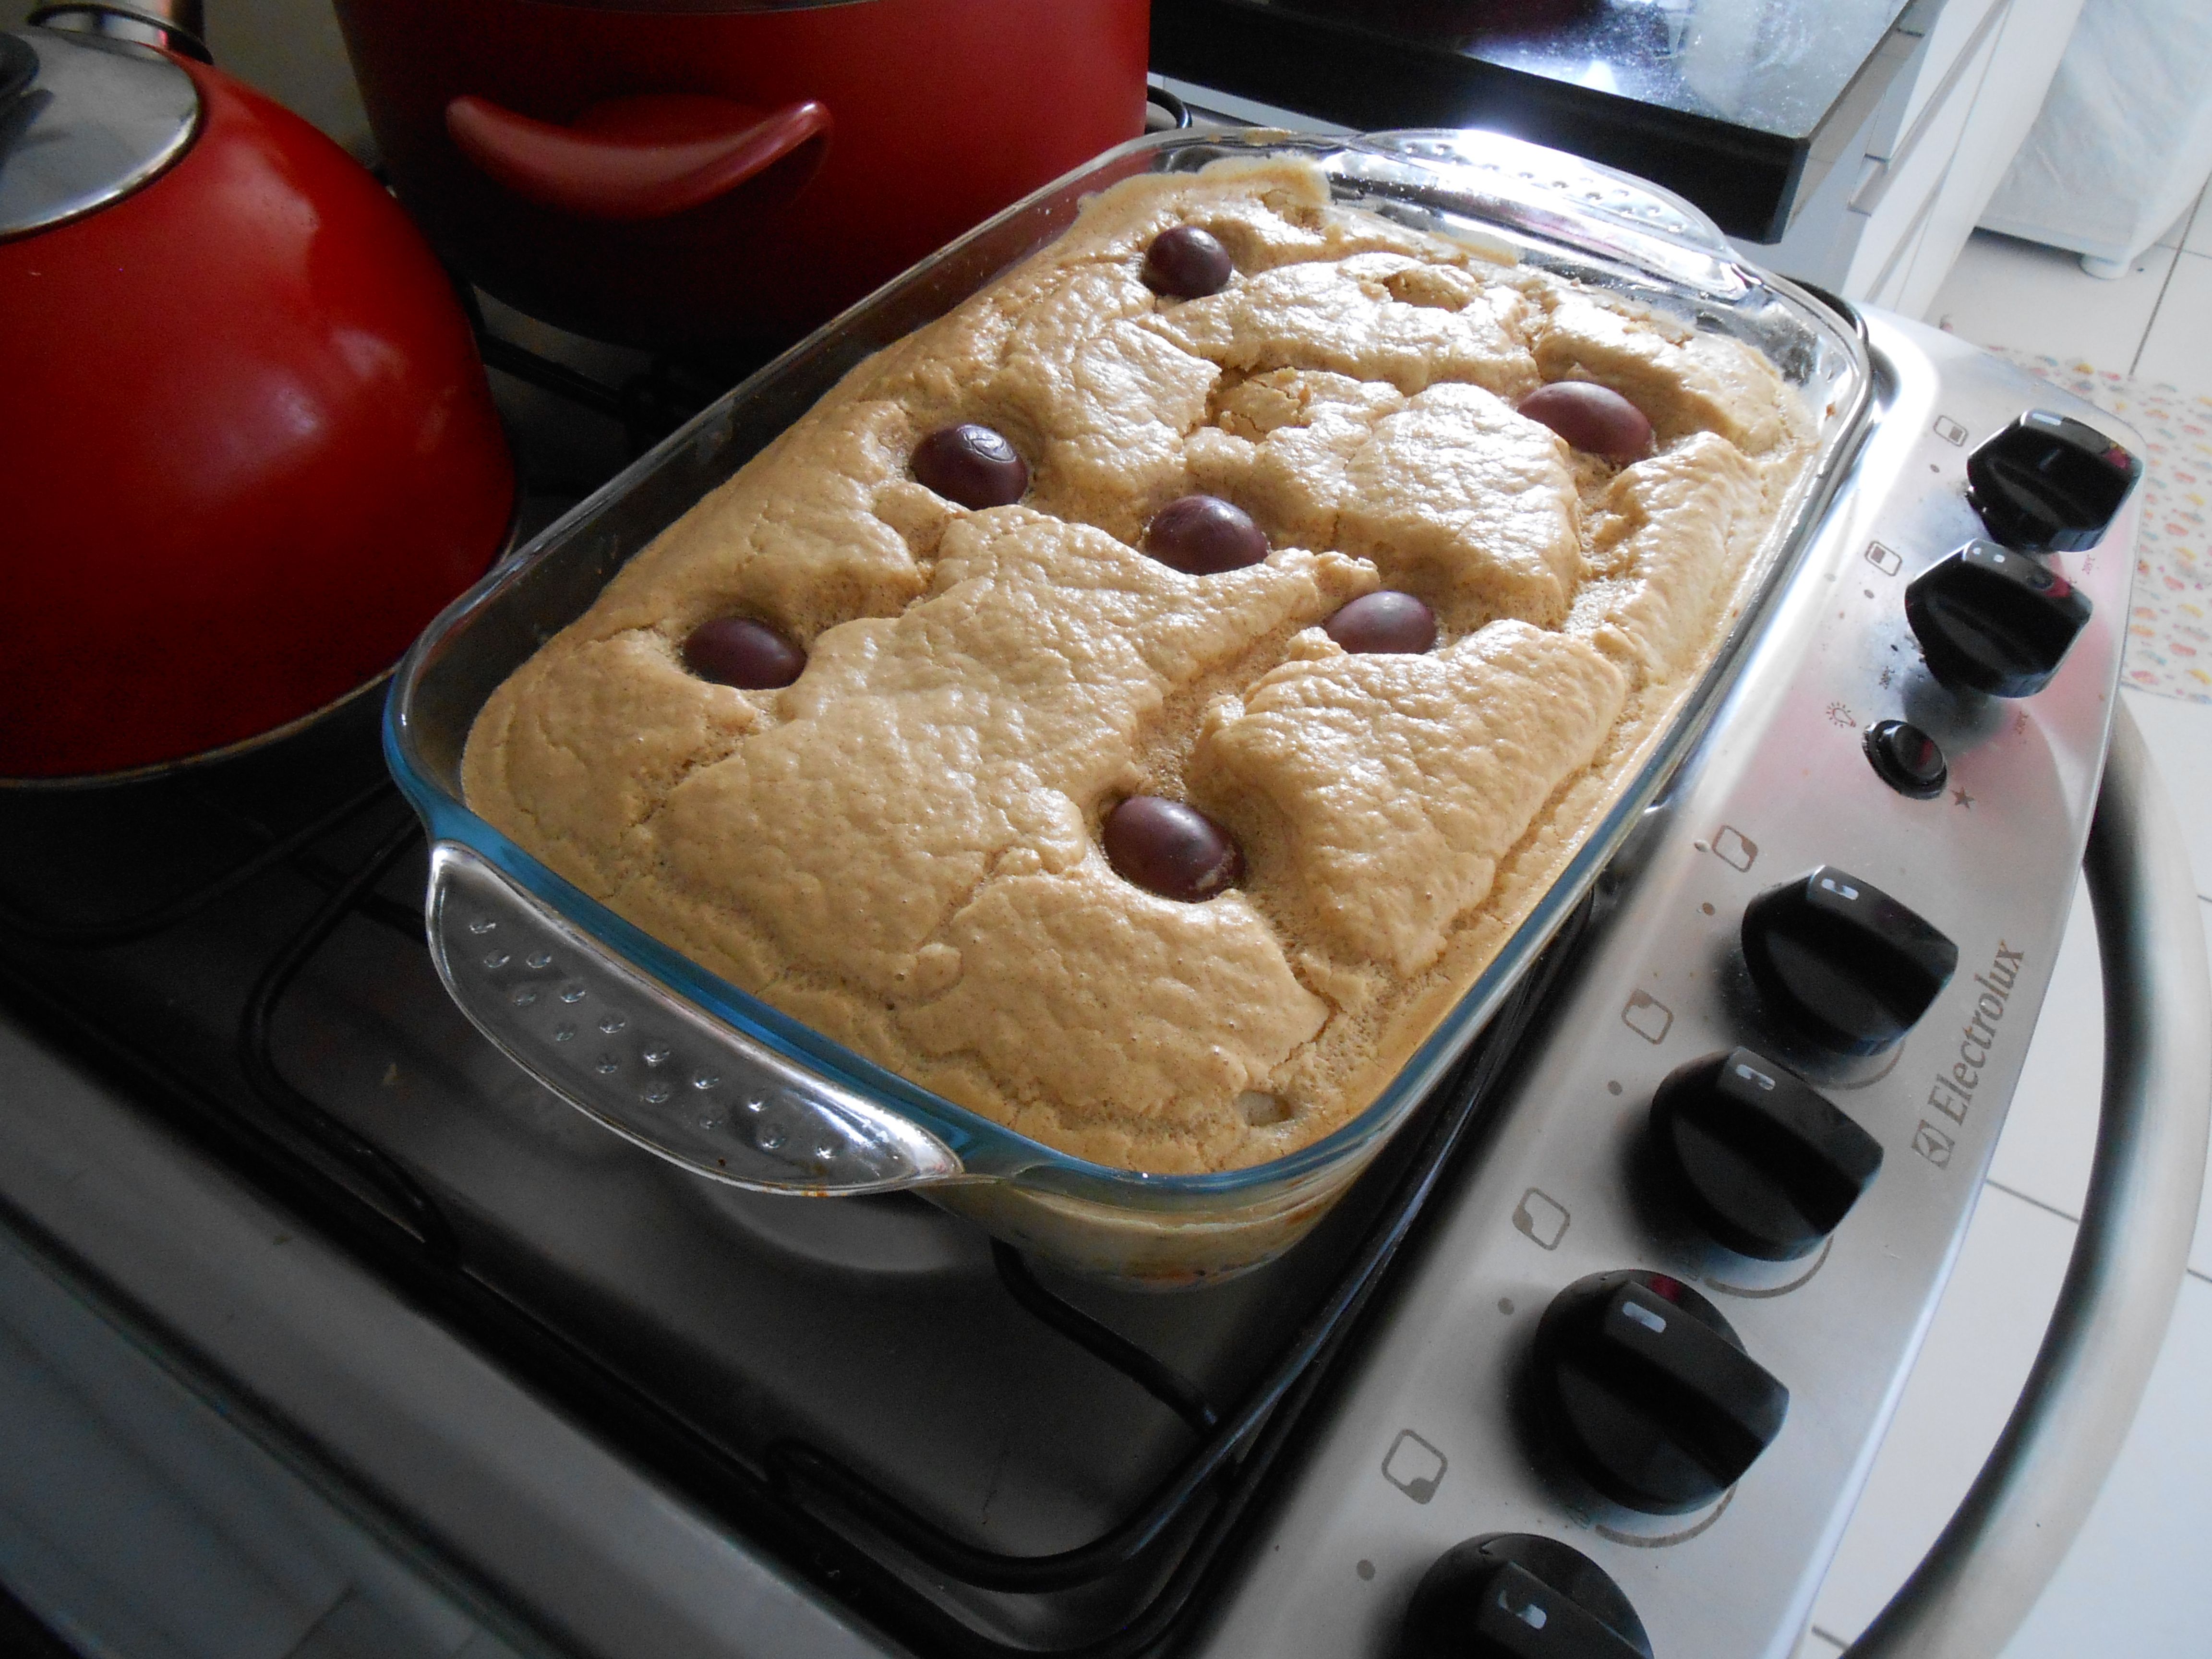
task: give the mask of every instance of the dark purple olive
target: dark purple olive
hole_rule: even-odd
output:
[[[807,661],[803,651],[769,626],[745,617],[730,616],[710,620],[696,627],[684,642],[682,655],[688,668],[702,680],[754,690],[780,688],[795,682]]]
[[[1425,603],[1408,593],[1384,589],[1352,601],[1334,613],[1324,625],[1326,633],[1346,651],[1361,653],[1413,653],[1426,652],[1435,644],[1437,632],[1434,616]]]
[[[1610,461],[1624,463],[1641,459],[1650,452],[1653,434],[1650,422],[1635,404],[1609,388],[1589,382],[1565,380],[1548,383],[1532,392],[1519,404],[1517,412],[1549,428],[1571,447]]]
[[[933,431],[917,443],[910,459],[915,479],[940,495],[965,507],[978,509],[1012,504],[1019,500],[1028,486],[1029,470],[1015,447],[999,431],[980,423],[966,422]]]
[[[1226,286],[1235,270],[1230,255],[1219,240],[1200,228],[1187,225],[1170,228],[1156,237],[1147,250],[1141,270],[1142,280],[1157,293],[1194,299],[1215,294]]]
[[[1214,574],[1255,564],[1267,558],[1267,540],[1249,515],[1224,500],[1203,494],[1179,497],[1159,510],[1144,532],[1143,549],[1148,555],[1175,568],[1190,574]]]
[[[1188,902],[1207,900],[1231,886],[1243,872],[1240,848],[1229,833],[1205,815],[1182,803],[1159,797],[1139,795],[1124,799],[1106,817],[1103,836],[1104,850],[1115,871],[1132,883],[1167,898]]]

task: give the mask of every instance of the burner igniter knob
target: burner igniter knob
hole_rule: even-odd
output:
[[[1540,1322],[1532,1358],[1534,1401],[1540,1419],[1593,1487],[1623,1505],[1657,1516],[1685,1513],[1711,1503],[1736,1482],[1780,1431],[1790,1403],[1788,1389],[1748,1357],[1729,1322],[1711,1303],[1674,1278],[1654,1273],[1624,1269],[1581,1279],[1556,1295]]]
[[[1761,895],[1747,908],[1741,933],[1746,966],[1765,1004],[1822,1047],[1846,1054],[1873,1055],[1893,1045],[1922,1017],[1956,971],[1956,944],[1911,910],[1865,881],[1832,866],[1824,866]]]
[[[2084,422],[2045,410],[2031,410],[1978,447],[1967,459],[1968,496],[1994,539],[2012,549],[2032,552],[2087,550],[2099,540],[2142,474],[2142,463],[2129,452]]]
[[[1539,1535],[1502,1534],[1468,1540],[1442,1555],[1422,1578],[1409,1608],[1396,1659],[1654,1659],[1648,1636],[1626,1595],[1598,1565],[1565,1543]]]
[[[1948,781],[1948,763],[1937,742],[1918,726],[1898,720],[1883,720],[1869,726],[1863,738],[1863,749],[1878,775],[1893,788],[1913,799],[1932,799],[1941,795]]]
[[[1656,1149],[1691,1211],[1720,1243],[1745,1255],[1771,1261],[1790,1260],[1808,1254],[1836,1228],[1876,1176],[1884,1156],[1879,1142],[1803,1080],[1754,1051],[1739,1048],[1679,1067],[1661,1084],[1651,1105],[1650,1129]]]
[[[1933,674],[1943,685],[2010,698],[2028,696],[2045,688],[2090,617],[2092,605],[2066,578],[2034,556],[1977,538],[1914,577],[1905,592],[1905,614]]]

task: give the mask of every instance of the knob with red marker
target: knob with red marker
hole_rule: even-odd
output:
[[[2083,550],[2096,544],[2142,474],[2142,462],[2124,448],[2084,422],[2046,410],[2031,409],[1977,448],[1967,459],[1968,496],[1993,538],[2008,548],[2026,552]]]
[[[2067,578],[2039,558],[1978,538],[1955,550],[1915,578],[1905,590],[1905,614],[1932,673],[1947,686],[2010,698],[2029,696],[2047,686],[2093,614],[2090,602]]]

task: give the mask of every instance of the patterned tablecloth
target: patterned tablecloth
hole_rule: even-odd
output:
[[[2127,421],[2143,434],[2148,448],[2137,570],[2124,672],[2124,683],[2165,696],[2212,703],[2212,398],[2044,355],[2004,349],[1999,356]]]

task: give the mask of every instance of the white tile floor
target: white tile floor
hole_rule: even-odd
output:
[[[1956,1274],[1820,1601],[1800,1659],[1831,1659],[1862,1631],[1939,1531],[1996,1438],[2038,1346],[2072,1245],[2094,1142],[2102,1030],[2095,950],[2086,896],[2080,895],[2016,1097]],[[2206,1199],[2165,1350],[2119,1462],[2086,1528],[2003,1659],[2071,1659],[2105,1655],[2175,1659],[2212,1654],[2212,1575],[2203,1569],[2212,1515],[2212,1195]],[[1936,300],[1929,319],[1978,343],[2087,358],[2093,365],[2212,394],[2212,205],[2201,204],[2118,283],[2088,277],[2073,256],[1978,232]],[[2212,705],[2123,693],[2163,774],[2189,836],[2203,921],[2212,932]]]
[[[2096,368],[2170,383],[2186,391],[2212,394],[2212,208],[2203,198],[2118,282],[2091,277],[2081,269],[2078,255],[1986,232],[1974,234],[1929,309],[1928,319],[1978,343],[2085,359]]]

